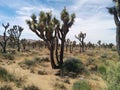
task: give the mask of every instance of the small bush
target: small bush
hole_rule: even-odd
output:
[[[10,74],[7,70],[1,67],[0,68],[0,78],[5,81],[14,81],[15,78],[14,75]]]
[[[5,85],[1,87],[0,86],[0,90],[13,90],[11,86]]]
[[[21,90],[40,90],[37,86],[31,85],[32,86],[27,86],[23,87],[23,89]]]
[[[82,62],[78,59],[74,58],[69,58],[63,63],[62,70],[64,74],[64,72],[67,73],[72,72],[77,74],[83,72],[84,68],[84,66]]]
[[[117,49],[116,48],[112,48],[111,51],[117,51]]]
[[[64,84],[56,83],[54,85],[54,88],[55,86],[54,90],[67,90],[67,89]]]
[[[35,61],[31,60],[25,60],[24,63],[25,64],[28,66],[34,66],[35,65]]]
[[[34,65],[39,64],[46,61],[50,61],[49,60],[48,58],[42,58],[36,57],[31,60],[26,60],[24,61],[19,63],[19,65],[24,65],[22,64],[29,66],[27,67],[36,66]]]
[[[118,62],[115,66],[111,66],[109,70],[108,68],[107,75],[107,79],[106,79],[108,86],[107,85],[107,90],[120,90],[120,62]]]
[[[72,87],[72,90],[91,90],[91,89],[88,83],[84,80],[80,80],[80,81],[75,82]]]
[[[3,57],[6,59],[10,60],[14,60],[15,58],[13,54],[7,53],[2,55],[4,56]]]
[[[98,68],[98,72],[103,75],[106,75],[107,71],[105,66],[99,66]]]

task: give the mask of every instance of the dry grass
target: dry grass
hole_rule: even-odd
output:
[[[81,74],[77,77],[73,79],[69,77],[62,77],[54,75],[58,72],[58,70],[54,70],[52,69],[49,61],[44,62],[35,64],[34,66],[30,66],[30,68],[22,68],[18,63],[24,62],[27,58],[27,60],[32,60],[36,57],[42,58],[43,57],[49,57],[49,51],[46,49],[40,49],[42,50],[35,49],[37,50],[32,50],[29,52],[22,52],[18,53],[18,51],[15,56],[15,60],[14,61],[4,60],[0,55],[0,66],[3,67],[11,73],[13,73],[16,77],[17,75],[18,80],[23,80],[26,82],[22,82],[22,87],[21,85],[19,89],[17,86],[17,85],[11,82],[9,83],[13,88],[13,90],[22,90],[22,89],[24,86],[33,85],[37,86],[41,90],[72,90],[72,87],[73,83],[81,79],[85,79],[90,85],[92,90],[99,90],[100,88],[104,88],[106,87],[106,83],[105,82],[102,78],[100,74],[99,75],[97,70],[95,71],[89,70],[87,69],[91,66],[97,65],[96,66],[106,65],[110,66],[112,63],[113,62],[118,62],[119,58],[116,52],[117,51],[114,51],[109,49],[103,50],[105,49],[97,50],[99,49],[91,50],[87,50],[87,51],[83,53],[79,53],[79,49],[75,49],[77,50],[72,52],[74,53],[65,52],[64,59],[68,58],[69,57],[73,57],[77,58],[81,60],[85,66],[86,70],[87,71]],[[5,82],[3,82],[0,78],[0,85],[5,84],[7,83]],[[57,87],[54,86],[57,85]],[[65,89],[60,89],[63,88]]]

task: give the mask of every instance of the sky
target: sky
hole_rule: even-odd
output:
[[[84,33],[86,33],[86,36],[85,41],[87,42],[92,41],[90,42],[97,43],[99,39],[100,40],[104,43],[116,43],[115,37],[116,33],[116,27],[113,18],[113,16],[109,14],[106,8],[106,7],[110,7],[114,5],[115,4],[111,1],[113,0],[0,0],[0,35],[2,35],[4,30],[3,26],[2,28],[2,23],[6,24],[8,21],[10,24],[10,28],[14,25],[19,25],[23,27],[24,29],[24,31],[22,33],[21,38],[31,39],[35,39],[39,40],[39,37],[32,32],[27,25],[26,22],[27,19],[30,19],[30,17],[33,13],[37,15],[38,16],[41,10],[42,11],[47,12],[52,11],[53,16],[58,17],[56,18],[60,19],[60,14],[62,10],[63,10],[65,6],[70,14],[75,13],[76,15],[75,21],[73,25],[70,29],[69,33],[67,34],[67,38],[70,38],[71,41],[75,40],[75,41],[79,42],[78,41],[75,37],[75,35],[78,35],[81,31]]]

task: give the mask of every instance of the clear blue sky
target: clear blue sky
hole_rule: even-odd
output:
[[[31,32],[26,24],[25,20],[28,19],[30,19],[31,14],[34,13],[37,15],[38,15],[40,11],[44,11],[47,12],[51,10],[52,10],[53,15],[57,17],[58,18],[60,18],[60,14],[65,5],[67,9],[70,13],[75,13],[76,15],[75,23],[74,24],[71,28],[69,34],[68,32],[67,38],[69,38],[72,40],[77,40],[74,36],[78,34],[81,31],[86,33],[87,35],[85,41],[90,41],[95,43],[99,40],[106,43],[106,42],[111,43],[109,42],[115,43],[115,32],[116,32],[114,23],[113,16],[109,14],[106,8],[108,6],[113,6],[112,0],[0,0],[0,31],[0,35],[2,35],[3,31],[2,25],[1,24],[9,22],[11,27],[16,24],[22,26],[24,29],[21,38],[40,39],[32,32]]]

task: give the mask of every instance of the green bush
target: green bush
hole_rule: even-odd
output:
[[[107,85],[107,90],[120,90],[120,62],[118,62],[114,67],[110,67],[110,68],[107,72],[107,77],[106,81],[108,86]]]
[[[41,90],[36,86],[32,85],[30,86],[24,86],[22,90]]]
[[[98,72],[103,75],[106,75],[107,69],[106,71],[106,67],[102,65],[103,66],[99,66],[98,68]]]
[[[62,70],[63,72],[67,73],[72,72],[78,74],[78,73],[82,73],[84,70],[84,66],[82,62],[78,59],[74,58],[69,58],[63,63]]]
[[[28,66],[34,66],[35,65],[35,61],[31,60],[25,60],[23,63]]]
[[[14,75],[10,74],[7,70],[1,67],[0,68],[0,78],[5,81],[14,81],[15,79]]]
[[[72,87],[72,90],[91,90],[90,86],[85,80],[81,80],[76,82],[75,82]]]
[[[14,90],[10,87],[12,86],[5,85],[1,87],[0,86],[0,90]]]

